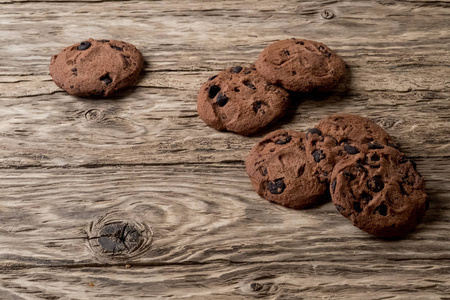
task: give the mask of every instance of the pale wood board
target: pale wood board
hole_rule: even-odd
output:
[[[0,299],[122,299],[151,298],[233,299],[264,298],[279,299],[450,299],[450,112],[449,95],[450,1],[179,1],[0,1],[0,179]],[[354,227],[328,203],[303,211],[290,210],[262,200],[252,189],[244,169],[244,159],[252,145],[269,130],[280,127],[305,130],[333,112],[347,112],[369,117],[389,132],[407,154],[417,161],[419,170],[426,180],[431,206],[423,221],[416,230],[403,239],[391,241],[372,237]],[[338,52],[347,63],[348,76],[330,92],[299,96],[288,114],[270,129],[253,137],[213,131],[200,120],[196,111],[196,96],[201,83],[224,68],[254,62],[262,49],[274,40],[301,37],[322,41]],[[68,95],[54,85],[48,73],[49,58],[65,47],[90,37],[121,39],[135,44],[144,54],[146,65],[137,87],[122,92],[112,99],[80,99]],[[130,256],[106,255],[93,246],[92,224],[104,218],[145,225],[148,243]],[[335,15],[329,20],[321,16],[325,9]]]

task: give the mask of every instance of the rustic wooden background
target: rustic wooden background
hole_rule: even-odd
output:
[[[145,298],[246,299],[250,298],[293,299],[450,299],[450,86],[450,1],[417,0],[399,1],[274,1],[270,0],[194,1],[26,1],[0,0],[0,299],[128,299]],[[271,42],[292,37],[301,37],[324,42],[345,59],[349,75],[332,92],[310,94],[298,99],[289,114],[275,126],[301,130],[309,129],[320,119],[334,112],[347,112],[369,117],[394,136],[405,152],[417,161],[418,169],[426,179],[431,206],[420,226],[404,239],[390,241],[372,237],[354,227],[328,203],[314,209],[295,211],[267,202],[255,194],[246,175],[243,161],[250,148],[262,135],[250,138],[214,131],[199,119],[196,110],[196,96],[201,83],[224,68],[255,61],[260,51]],[[51,81],[48,70],[50,57],[65,47],[90,37],[122,40],[133,43],[143,52],[147,63],[137,87],[122,92],[113,99],[81,99],[67,95]],[[100,237],[105,226],[121,228],[123,244],[101,246]]]

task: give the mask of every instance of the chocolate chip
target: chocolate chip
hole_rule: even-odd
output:
[[[73,74],[71,75],[77,76],[77,68],[72,68],[71,70]]]
[[[330,186],[333,193],[334,194],[336,186],[336,179],[333,181],[332,182]]]
[[[369,142],[368,145],[368,149],[384,149],[384,146],[375,142]]]
[[[116,46],[110,45],[111,48],[115,50],[122,51],[123,51],[123,48],[122,47],[118,47]]]
[[[109,40],[96,40],[99,42],[104,43],[111,42]]]
[[[287,135],[285,136],[283,136],[276,141],[275,140],[275,144],[276,144],[280,145],[289,143],[291,140],[291,136]]]
[[[347,179],[348,180],[354,180],[356,178],[355,175],[350,172],[346,171],[344,171],[343,174]]]
[[[266,176],[268,173],[267,168],[263,166],[262,166],[258,168],[259,171],[262,176]]]
[[[279,178],[281,179],[277,179],[274,181],[269,181],[267,187],[271,194],[281,194],[284,190],[286,187],[283,181],[283,179]]]
[[[360,213],[362,210],[359,202],[353,202],[353,207],[356,212]]]
[[[315,162],[318,163],[323,159],[327,156],[326,155],[322,153],[324,152],[323,151],[318,149],[316,150],[312,153],[312,157],[313,156]]]
[[[322,135],[322,133],[319,129],[315,128],[310,128],[312,129],[308,129],[306,134],[306,138],[308,141],[308,135],[311,134],[315,134]]]
[[[318,50],[322,53],[326,54],[327,52],[325,48],[321,45],[318,47]]]
[[[215,76],[210,76],[212,77],[208,78],[208,81],[210,81],[216,78],[217,76],[218,75],[213,75]]]
[[[212,99],[214,98],[221,89],[220,87],[216,85],[212,85],[208,90],[208,97]]]
[[[371,160],[372,161],[379,161],[380,159],[380,158],[376,153],[372,155]]]
[[[244,74],[250,74],[251,72],[251,70],[248,70],[244,71]]]
[[[80,43],[78,47],[78,50],[83,51],[83,50],[87,50],[91,45],[92,44],[88,41],[84,41]]]
[[[289,54],[291,53],[287,50],[283,50],[282,53],[287,56],[291,55]]]
[[[110,78],[109,74],[106,74],[100,78],[100,81],[104,82],[107,86],[108,85],[112,83],[112,79]]]
[[[374,198],[371,195],[365,192],[364,191],[361,195],[361,200],[367,203],[371,201]]]
[[[375,192],[377,192],[381,191],[384,187],[384,183],[381,177],[381,176],[376,175],[378,176],[375,176],[371,179],[367,181],[367,184],[368,188]]]
[[[249,84],[246,84],[247,87],[251,89],[256,90],[256,87],[251,83],[247,83]]]
[[[338,205],[335,205],[336,209],[340,212],[341,212],[345,209],[344,208]]]
[[[219,93],[216,99],[217,104],[221,107],[222,107],[227,104],[227,103],[229,99],[227,96],[222,93]]]
[[[383,216],[386,216],[387,214],[387,206],[384,204],[379,205],[377,208],[376,208],[374,212],[376,212]]]
[[[304,45],[304,42],[302,41],[296,41],[296,44]]]
[[[240,66],[235,66],[230,70],[234,73],[239,73],[241,72],[243,68]]]
[[[399,184],[400,190],[400,192],[404,195],[409,195],[404,188],[402,183]]]
[[[253,109],[255,112],[256,113],[260,110],[263,104],[266,104],[262,101],[257,101],[253,103]]]
[[[344,143],[344,149],[347,153],[352,155],[356,154],[360,152],[358,148],[350,145],[351,144],[346,143],[345,145]]]

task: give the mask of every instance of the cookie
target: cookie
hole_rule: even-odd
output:
[[[267,81],[273,84],[278,84],[289,90],[300,92],[309,92],[315,90],[325,90],[335,86],[344,75],[346,67],[344,62],[341,58],[325,45],[318,42],[302,39],[294,39],[283,40],[275,42],[266,47],[260,54],[256,62],[256,68]]]
[[[402,153],[394,148],[386,146],[381,149],[371,149],[364,153],[359,153],[348,159],[340,161],[334,168],[331,178],[330,191],[333,203],[341,214],[352,221],[354,226],[371,234],[382,237],[396,237],[403,236],[414,228],[421,220],[426,210],[427,204],[426,195],[424,191],[424,181],[416,169],[413,161],[406,159]]]
[[[260,196],[270,201],[275,202],[284,206],[296,209],[306,208],[319,203],[326,198],[327,184],[311,174],[315,173],[311,165],[307,163],[305,148],[306,135],[303,133],[285,129],[281,129],[270,133],[261,139],[251,150],[246,159],[246,169],[255,190]]]
[[[280,87],[267,83],[260,75],[253,66],[247,67],[235,66],[212,77],[202,85],[198,96],[197,107],[198,113],[201,119],[208,125],[220,131],[231,131],[243,135],[250,135],[265,127],[275,120],[283,115],[289,105],[289,95],[287,91]]]
[[[70,94],[83,97],[90,96],[101,96],[106,97],[111,95],[117,90],[130,86],[136,81],[143,66],[144,61],[142,55],[136,47],[128,43],[114,40],[96,40],[90,39],[80,43],[70,46],[51,58],[50,73],[54,82],[60,87]]]
[[[308,161],[314,165],[318,176],[328,176],[329,179],[334,166],[341,160],[346,158],[371,149],[382,149],[385,145],[395,146],[392,137],[378,125],[366,118],[349,114],[334,114],[320,121],[315,127],[307,131],[306,140],[306,152],[308,157]]]

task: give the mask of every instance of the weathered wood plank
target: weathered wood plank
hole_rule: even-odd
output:
[[[125,299],[136,298],[242,299],[258,298],[281,299],[361,299],[361,294],[367,299],[446,299],[450,291],[450,270],[448,262],[444,261],[440,264],[426,260],[416,261],[389,262],[382,261],[365,265],[357,263],[343,263],[335,262],[323,263],[315,261],[272,263],[224,264],[219,262],[206,264],[191,264],[160,266],[148,266],[132,265],[130,269],[123,266],[104,268],[83,267],[78,269],[49,268],[18,269],[3,269],[0,275],[2,295],[12,296],[3,299],[100,299],[104,298]]]
[[[53,166],[74,166],[112,164],[206,163],[211,162],[242,161],[259,137],[248,138],[229,133],[220,133],[206,126],[198,117],[196,110],[196,90],[160,89],[140,89],[134,91],[131,98],[111,100],[82,100],[60,93],[52,95],[1,100],[4,109],[0,111],[0,167]],[[296,104],[285,118],[281,119],[277,125],[297,130],[305,130],[313,126],[322,118],[329,114],[343,111],[369,117],[386,129],[397,140],[401,147],[408,155],[416,157],[447,157],[450,152],[448,136],[450,135],[448,93],[420,92],[402,93],[366,92],[338,92],[322,94],[307,95]],[[201,82],[199,77],[194,77],[193,81]]]
[[[118,1],[109,3],[106,11],[104,3],[22,3],[2,6],[1,33],[5,45],[0,56],[0,75],[47,74],[49,58],[66,46],[90,36],[95,37],[124,39],[133,43],[143,52],[149,64],[148,70],[186,70],[212,68],[221,69],[224,63],[253,61],[263,46],[272,41],[294,36],[300,36],[323,41],[339,52],[351,64],[355,58],[367,69],[381,62],[388,66],[391,60],[401,57],[407,62],[414,53],[417,59],[425,61],[432,55],[432,63],[441,63],[446,61],[449,38],[447,32],[450,7],[436,8],[431,2],[428,6],[404,1],[389,5],[364,1],[309,1],[280,3],[266,1],[222,1],[216,2],[192,1],[188,4],[175,1],[156,2],[152,1],[125,3]],[[330,20],[320,16],[324,9],[330,10],[336,16]],[[39,29],[34,25],[40,21]],[[99,23],[96,18],[102,18]]]
[[[259,262],[308,261],[333,261],[359,263],[363,265],[370,262],[409,260],[413,259],[450,261],[450,237],[448,233],[450,218],[450,197],[448,193],[450,180],[447,174],[450,163],[429,158],[418,161],[418,168],[427,179],[428,191],[432,204],[422,224],[405,239],[391,241],[375,238],[352,226],[350,222],[339,214],[330,202],[315,209],[299,211],[284,208],[260,198],[252,189],[242,163],[234,167],[194,165],[186,167],[180,166],[114,167],[90,169],[65,169],[3,170],[1,176],[0,263],[12,266],[71,266],[132,261],[138,263],[203,263],[217,260],[244,263]],[[128,257],[113,257],[99,253],[91,223],[105,224],[112,220],[131,224],[136,222],[151,230],[152,239],[149,247],[140,249]]]

